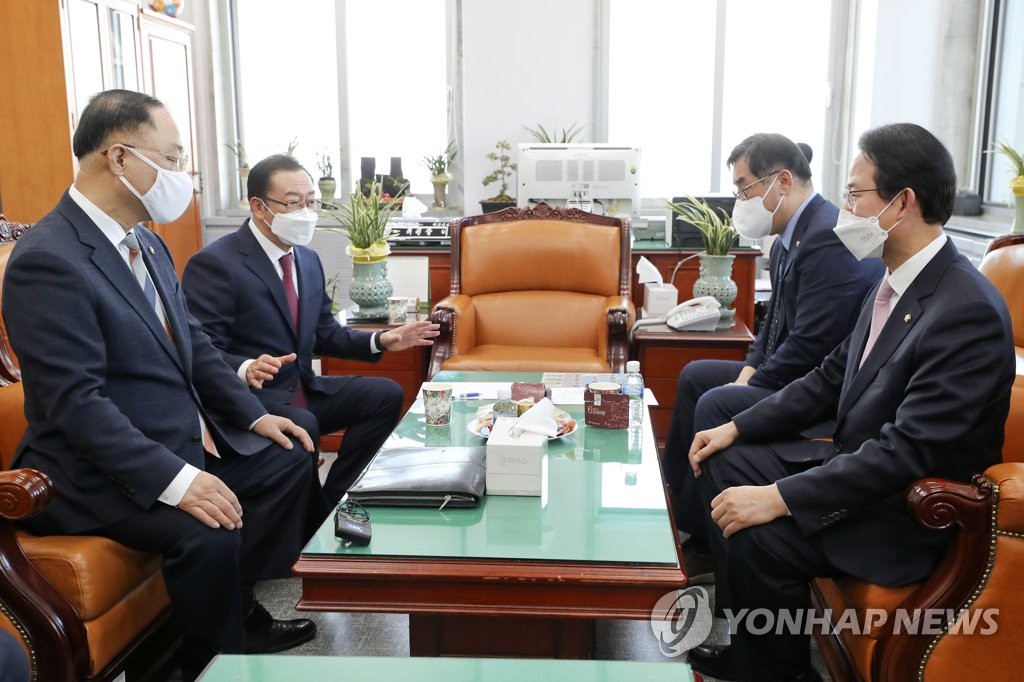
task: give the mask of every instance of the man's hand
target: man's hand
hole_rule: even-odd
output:
[[[247,384],[254,389],[262,389],[264,381],[272,380],[283,366],[295,361],[297,356],[294,352],[290,354],[276,357],[265,354],[261,355],[246,368],[245,375]]]
[[[232,530],[242,527],[242,509],[234,493],[217,477],[201,470],[193,480],[177,507],[188,513],[210,528],[218,528],[222,527]]]
[[[270,439],[285,449],[292,450],[293,446],[287,435],[295,437],[302,445],[306,451],[312,453],[315,449],[311,438],[305,430],[287,418],[270,414],[268,414],[258,420],[251,430],[255,433]]]
[[[396,351],[404,350],[413,346],[429,346],[433,344],[433,338],[439,336],[439,325],[425,320],[410,323],[387,331],[380,336],[381,350]]]
[[[711,519],[723,530],[723,536],[727,538],[738,531],[748,527],[767,523],[777,518],[787,515],[788,509],[775,483],[764,486],[740,486],[728,488],[715,497],[711,503]]]
[[[746,386],[750,377],[756,372],[756,368],[749,366],[744,366],[737,377],[730,385]]]
[[[716,428],[696,433],[688,454],[688,458],[692,469],[697,478],[701,475],[700,463],[715,453],[731,445],[740,435],[734,423],[731,421]]]

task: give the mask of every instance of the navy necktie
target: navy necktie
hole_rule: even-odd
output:
[[[779,249],[779,255],[775,278],[772,284],[773,289],[772,298],[772,313],[770,321],[764,356],[761,367],[768,362],[776,350],[781,329],[784,304],[782,296],[782,283],[789,251],[780,242]]]

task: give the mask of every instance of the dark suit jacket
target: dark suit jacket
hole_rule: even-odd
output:
[[[825,464],[779,481],[778,487],[800,529],[807,535],[817,533],[830,560],[850,574],[881,584],[906,584],[923,579],[933,568],[945,545],[945,534],[921,528],[905,513],[904,490],[919,477],[935,476],[962,481],[1000,461],[1011,387],[1015,376],[1014,344],[1008,311],[1000,294],[948,241],[899,299],[866,362],[857,369],[870,327],[874,291],[865,303],[853,333],[815,371],[734,418],[744,441],[790,437],[806,426],[834,417],[837,424],[833,444],[794,443],[791,451],[775,449],[785,459],[807,459],[810,448],[819,448]]]
[[[296,352],[297,362],[286,365],[272,381],[267,382],[254,394],[266,405],[290,403],[300,377],[308,392],[336,393],[340,386],[313,374],[312,354],[343,357],[371,362],[380,358],[370,350],[370,333],[339,325],[331,310],[331,301],[326,293],[323,269],[317,254],[307,247],[293,247],[295,269],[298,275],[299,329],[294,328],[280,276],[252,233],[247,220],[240,229],[213,242],[192,257],[183,273],[183,287],[192,313],[198,318],[229,365],[237,371],[242,362],[265,353],[275,356]]]
[[[777,281],[778,262],[782,246],[777,239],[770,254],[770,273],[774,293],[761,328],[748,353],[745,363],[756,368],[763,360],[770,324],[775,306],[783,305],[778,345],[773,355],[749,380],[749,385],[777,389],[809,372],[846,337],[852,328],[861,303],[868,290],[881,279],[885,266],[877,259],[856,260],[833,232],[839,212],[837,207],[816,194],[805,207],[795,227],[781,284]]]
[[[143,257],[166,310],[172,341],[121,255],[83,211],[65,193],[57,207],[17,242],[6,269],[2,303],[7,329],[22,370],[28,426],[13,464],[40,469],[53,479],[58,493],[43,513],[68,532],[84,532],[113,523],[150,507],[182,468],[184,460],[202,469],[204,465],[199,413],[205,416],[218,445],[249,455],[266,448],[271,442],[248,431],[248,426],[266,412],[234,376],[195,319],[189,316],[167,247],[156,235],[141,226],[135,227]]]

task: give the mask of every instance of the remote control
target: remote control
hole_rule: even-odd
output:
[[[368,515],[360,508],[353,508],[346,503],[339,506],[336,512],[335,525],[335,535],[339,540],[359,546],[365,546],[369,544],[372,536],[371,525]]]

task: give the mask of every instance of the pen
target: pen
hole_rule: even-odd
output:
[[[480,392],[469,392],[467,393],[463,393],[456,396],[456,399],[463,400],[474,398],[480,398]]]

